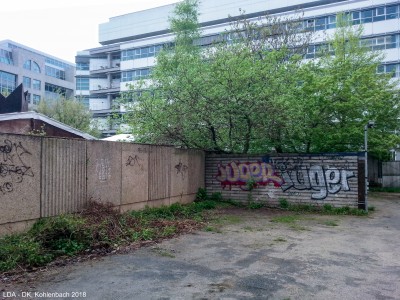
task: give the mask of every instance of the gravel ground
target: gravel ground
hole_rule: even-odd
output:
[[[312,214],[299,214],[262,209],[256,210],[232,209],[219,212],[217,220],[211,222],[205,230],[141,248],[128,254],[111,255],[97,260],[50,269],[41,273],[34,281],[8,284],[0,294],[5,299],[19,299],[25,296],[40,299],[211,299],[400,299],[400,194],[371,194],[369,204],[375,206],[375,211],[368,217],[344,216],[332,216]]]

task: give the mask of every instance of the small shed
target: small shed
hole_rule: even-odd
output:
[[[63,137],[90,140],[96,140],[96,138],[86,133],[60,122],[39,113],[30,111],[32,112],[19,112],[0,114],[0,133],[24,134],[41,135],[52,137]]]

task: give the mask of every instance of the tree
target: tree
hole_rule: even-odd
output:
[[[128,116],[135,135],[138,141],[153,143],[165,143],[188,147],[194,147],[223,152],[235,152],[244,153],[270,150],[274,147],[281,151],[287,128],[290,107],[297,85],[296,73],[301,63],[301,56],[295,51],[309,43],[309,33],[299,34],[294,26],[281,26],[285,23],[296,24],[298,18],[282,20],[268,17],[257,22],[249,22],[242,18],[234,22],[230,31],[222,35],[208,48],[200,47],[198,41],[200,36],[197,20],[197,1],[186,0],[176,6],[175,15],[170,19],[171,27],[176,36],[174,46],[161,51],[157,58],[157,63],[152,72],[151,81],[141,82],[133,86],[131,93],[125,95],[126,100],[132,98],[133,94],[140,90],[141,94],[135,101]]]
[[[80,102],[72,99],[68,99],[61,97],[60,99],[54,100],[41,100],[37,107],[37,112],[38,112],[63,123],[77,129],[88,133],[95,136],[99,136],[100,133],[92,123],[92,115],[86,107]]]
[[[399,125],[400,112],[398,82],[390,79],[391,75],[377,74],[377,69],[382,60],[382,55],[363,46],[361,42],[362,27],[352,27],[344,16],[339,16],[336,31],[327,44],[325,53],[321,53],[320,57],[303,65],[301,76],[302,84],[299,89],[299,100],[296,104],[297,131],[299,144],[299,149],[307,152],[362,151],[364,144],[364,126],[370,120],[374,120],[378,126],[369,132],[369,148],[377,155],[382,157],[400,142],[399,137],[395,133]]]
[[[313,37],[311,32],[299,31],[300,17],[282,19],[269,16],[252,23],[241,16],[232,23],[231,29],[217,38],[213,44],[206,48],[198,46],[200,34],[197,21],[197,1],[187,0],[177,4],[174,16],[170,20],[172,29],[176,36],[174,46],[161,50],[149,81],[142,81],[132,86],[131,92],[125,95],[125,100],[134,98],[128,116],[134,134],[139,142],[171,144],[186,147],[193,147],[222,152],[247,153],[259,153],[274,150],[278,152],[310,152],[363,151],[363,129],[368,120],[375,120],[379,128],[370,131],[370,149],[381,156],[400,141],[395,133],[400,115],[399,95],[396,82],[392,82],[390,77],[376,72],[382,58],[380,54],[365,48],[360,44],[362,28],[349,26],[344,18],[338,16],[337,29],[317,58],[313,60],[304,60],[304,54]]]

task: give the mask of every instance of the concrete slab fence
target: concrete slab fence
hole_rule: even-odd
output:
[[[172,147],[102,141],[94,141],[7,134],[0,134],[0,235],[27,229],[39,218],[80,211],[89,200],[106,203],[111,203],[122,212],[141,209],[146,206],[155,207],[177,203],[188,203],[193,201],[199,188],[206,187],[208,194],[221,193],[223,198],[246,202],[249,196],[248,183],[253,182],[255,187],[251,192],[253,201],[277,205],[281,198],[293,203],[341,206],[364,208],[365,204],[365,164],[363,154],[351,153],[309,154],[233,155],[207,154],[200,150],[185,150]]]
[[[100,202],[110,202],[122,212],[129,210],[144,208],[146,205],[152,207],[171,204],[176,202],[185,203],[192,202],[198,189],[204,186],[205,155],[203,151],[195,150],[182,150],[171,147],[101,141],[90,141],[20,135],[0,134],[0,201],[1,205],[0,224],[0,235],[28,229],[38,218],[79,211],[90,199]]]

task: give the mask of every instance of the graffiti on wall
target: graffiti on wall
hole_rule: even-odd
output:
[[[144,168],[143,166],[143,163],[141,163],[142,159],[137,155],[131,156],[130,154],[126,162],[126,166],[133,166],[131,167],[137,166],[142,172]]]
[[[111,166],[109,162],[109,159],[105,158],[101,158],[103,159],[96,159],[96,172],[98,179],[102,182],[104,182],[110,179],[111,177]]]
[[[281,186],[283,182],[282,178],[278,176],[275,172],[273,167],[270,163],[260,162],[232,162],[224,166],[225,165],[220,164],[218,166],[218,170],[217,179],[221,184],[223,188],[235,186],[239,186],[241,189],[246,190],[247,182],[251,179],[255,181],[257,186],[264,186],[270,183],[277,187]]]
[[[176,172],[177,170],[177,175],[181,174],[182,180],[184,180],[187,172],[188,170],[188,166],[182,163],[180,159],[179,162],[177,165],[175,165]]]
[[[32,155],[22,144],[21,142],[15,143],[7,139],[0,144],[0,155],[2,156],[0,160],[0,195],[3,195],[7,193],[13,192],[15,184],[22,183],[25,177],[34,177],[34,174],[30,166],[26,163],[27,158]]]
[[[354,171],[349,170],[350,166],[348,162],[336,163],[329,165],[306,165],[301,158],[295,158],[293,159],[288,158],[284,159],[273,160],[273,163],[283,180],[281,187],[283,192],[297,190],[297,191],[306,190],[313,191],[310,198],[317,200],[325,199],[330,194],[336,194],[341,191],[350,191],[348,179],[355,177]]]
[[[342,191],[350,191],[349,183],[349,179],[355,177],[354,172],[345,168],[341,168],[338,163],[333,166],[303,164],[302,158],[291,159],[278,160],[271,162],[231,162],[225,165],[219,164],[216,178],[220,183],[223,189],[227,187],[238,186],[243,190],[247,190],[247,184],[251,179],[256,183],[255,187],[265,186],[271,184],[289,195],[299,195],[301,191],[311,191],[311,199],[318,200],[324,199],[330,194],[336,194]],[[349,168],[348,162],[345,166]]]

